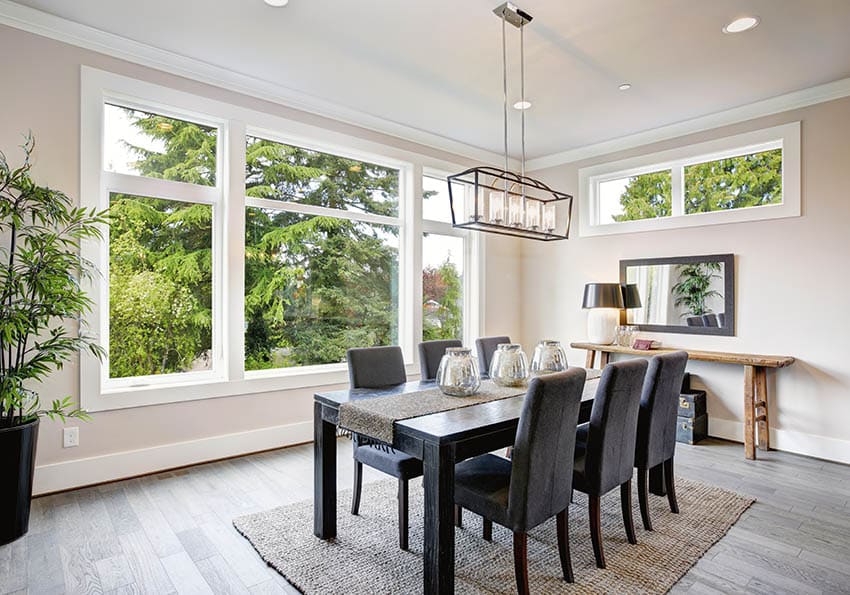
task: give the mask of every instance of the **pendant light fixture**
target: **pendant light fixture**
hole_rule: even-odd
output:
[[[502,20],[503,113],[504,169],[486,165],[474,167],[447,177],[453,227],[489,232],[544,241],[568,239],[573,199],[571,195],[551,189],[548,185],[525,175],[526,158],[525,143],[525,109],[519,109],[521,121],[521,169],[519,174],[509,170],[508,133],[508,88],[506,31],[508,23],[520,30],[520,100],[518,106],[530,106],[525,97],[524,64],[524,26],[531,22],[532,16],[507,1],[492,11]]]

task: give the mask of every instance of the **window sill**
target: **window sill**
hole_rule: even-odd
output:
[[[208,381],[182,382],[91,391],[98,394],[88,394],[82,391],[81,406],[89,412],[106,411],[216,398],[231,397],[348,384],[348,373],[346,364],[332,364],[318,366],[246,372],[244,379],[227,381],[213,378]],[[419,373],[415,363],[409,362],[405,365],[408,376]]]

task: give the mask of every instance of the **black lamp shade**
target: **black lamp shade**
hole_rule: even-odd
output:
[[[624,309],[623,291],[618,283],[590,283],[585,285],[582,308],[586,309],[591,308],[611,308]]]
[[[641,302],[637,284],[628,284],[622,286],[623,300],[625,309],[629,309],[640,308],[642,304]]]

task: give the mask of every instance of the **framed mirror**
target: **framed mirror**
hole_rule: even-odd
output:
[[[735,322],[734,278],[734,254],[690,256],[625,260],[620,260],[620,280],[626,299],[626,324],[635,325],[645,331],[734,336]]]

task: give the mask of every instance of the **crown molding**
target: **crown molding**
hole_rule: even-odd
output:
[[[526,170],[533,171],[552,167],[642,146],[687,135],[821,103],[850,96],[850,77],[808,88],[707,115],[617,138],[548,155],[529,160],[526,165]]]
[[[110,33],[7,0],[0,0],[0,24],[5,25],[85,49],[182,77],[278,104],[287,107],[359,127],[484,163],[496,164],[504,162],[503,155],[361,111],[352,109],[290,88],[283,85],[241,73]],[[512,167],[518,167],[518,161],[511,159]]]

